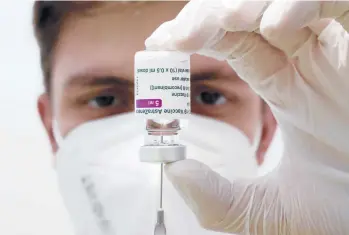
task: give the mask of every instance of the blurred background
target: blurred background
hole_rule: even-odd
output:
[[[71,225],[58,191],[49,145],[37,114],[36,107],[36,99],[43,89],[41,72],[40,70],[38,49],[34,39],[31,25],[32,17],[31,10],[33,1],[2,1],[0,9],[0,103],[0,217],[0,234],[7,235],[73,235]],[[282,150],[282,142],[278,131],[269,153],[263,170],[267,171],[271,169],[278,163],[278,159]]]
[[[36,99],[43,89],[41,72],[40,70],[38,49],[34,39],[31,24],[32,15],[31,10],[33,2],[23,0],[19,1],[2,1],[0,9],[0,103],[0,227],[0,234],[7,235],[72,235],[68,217],[58,192],[49,146],[43,129],[36,111]]]

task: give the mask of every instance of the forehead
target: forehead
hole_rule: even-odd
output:
[[[138,51],[144,49],[144,41],[159,25],[166,21],[173,19],[184,6],[186,2],[177,1],[165,2],[145,2],[138,4],[132,4],[116,2],[105,3],[101,6],[84,15],[74,14],[67,18],[61,30],[60,36],[57,44],[53,61],[53,69],[52,73],[54,78],[66,79],[74,74],[70,73],[79,73],[92,70],[96,72],[108,71],[110,73],[116,73],[123,78],[133,74],[133,70],[134,54]],[[196,56],[193,61],[192,68],[193,72],[198,61],[201,69],[209,69],[210,66],[223,66],[221,62],[215,61],[206,57]]]

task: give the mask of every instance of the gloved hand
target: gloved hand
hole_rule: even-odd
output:
[[[228,233],[270,235],[280,234],[295,235],[349,235],[349,141],[349,34],[349,2],[285,1],[267,1],[191,0],[175,19],[160,26],[146,41],[147,48],[155,50],[162,49],[176,50],[192,53],[198,53],[227,61],[240,77],[248,83],[270,106],[279,124],[283,137],[285,149],[283,158],[277,169],[262,178],[237,180],[230,182],[199,162],[191,160],[185,160],[167,165],[166,170],[168,177],[197,217],[202,226],[208,229]],[[325,18],[337,18],[336,22]]]

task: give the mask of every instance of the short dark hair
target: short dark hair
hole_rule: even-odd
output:
[[[102,2],[88,1],[35,1],[33,9],[33,23],[35,36],[40,50],[41,63],[41,67],[43,72],[44,80],[44,85],[47,92],[50,92],[51,82],[51,73],[52,59],[62,26],[64,23],[66,18],[73,13],[85,12],[85,10],[95,7],[97,3],[101,3]]]

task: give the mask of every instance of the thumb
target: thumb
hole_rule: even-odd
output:
[[[228,233],[240,233],[244,232],[248,234],[284,234],[285,225],[283,212],[279,198],[277,187],[272,185],[266,178],[262,178],[250,180],[237,180],[232,182],[213,171],[206,165],[197,161],[188,159],[176,162],[166,165],[165,169],[167,176],[179,193],[196,216],[201,226],[209,230]]]

